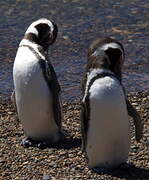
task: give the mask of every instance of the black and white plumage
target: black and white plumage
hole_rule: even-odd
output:
[[[117,166],[124,162],[126,162],[128,157],[130,146],[130,126],[128,116],[128,112],[132,117],[136,112],[133,108],[125,96],[124,89],[121,83],[121,69],[124,59],[124,49],[121,43],[113,39],[109,38],[103,38],[93,41],[88,51],[88,59],[87,63],[86,70],[83,82],[83,94],[81,114],[82,130],[82,147],[85,151],[88,159],[88,164],[90,168],[100,167],[105,168],[112,168]],[[129,113],[129,108],[134,112]],[[140,121],[138,115],[136,119]],[[128,107],[129,103],[130,107]]]
[[[21,120],[22,124],[27,140],[23,141],[23,144],[27,146],[35,142],[38,144],[45,143],[53,143],[57,142],[60,138],[61,126],[61,120],[62,116],[61,111],[60,90],[60,86],[58,82],[57,77],[52,65],[47,56],[48,47],[54,43],[56,39],[57,35],[58,29],[56,24],[46,19],[39,19],[31,24],[28,28],[23,39],[20,43],[16,56],[14,63],[13,69],[14,91],[16,105],[19,119]]]

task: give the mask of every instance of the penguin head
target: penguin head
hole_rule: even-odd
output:
[[[29,40],[30,41],[39,45],[42,46],[45,51],[47,50],[49,46],[55,42],[57,35],[58,29],[57,25],[53,22],[49,20],[45,19],[40,19],[34,22],[30,25],[25,33],[25,37],[24,38]]]
[[[121,78],[121,71],[124,60],[124,49],[122,44],[116,40],[108,37],[104,38],[99,38],[94,41],[93,42],[89,48],[88,53],[88,59],[90,62],[90,58],[92,62],[93,60],[93,64],[96,60],[96,68],[105,68],[110,70],[114,73],[119,77]]]

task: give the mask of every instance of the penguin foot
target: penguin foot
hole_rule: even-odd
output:
[[[32,139],[27,137],[28,138],[23,139],[21,143],[21,145],[25,148],[32,147],[36,147],[40,149],[44,149],[44,148],[52,146],[51,142],[47,141],[36,141]]]
[[[44,142],[37,142],[36,147],[38,147],[40,149],[46,149],[44,148],[52,146],[51,143],[47,142],[42,141]]]
[[[93,172],[100,173],[98,174],[103,174],[107,172],[107,169],[106,168],[94,167],[95,168],[91,168]]]
[[[31,139],[30,138],[26,138],[22,140],[21,145],[25,148],[27,148],[31,146],[34,146],[35,142]]]

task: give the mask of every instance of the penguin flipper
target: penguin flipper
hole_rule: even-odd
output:
[[[85,140],[85,130],[84,126],[85,118],[85,111],[83,103],[81,105],[81,111],[80,116],[81,122],[81,126],[82,140],[82,148],[81,148],[83,152],[85,149],[85,143],[86,145]]]
[[[57,78],[56,74],[52,65],[48,62],[47,61],[48,65],[48,68],[46,68],[48,72],[49,70],[51,75],[50,88],[53,96],[53,100],[54,114],[55,120],[59,128],[61,127],[62,111],[61,95],[60,92],[61,94],[61,89],[58,81]]]
[[[82,92],[85,92],[85,88],[87,79],[87,74],[85,73],[84,72],[83,77],[81,82],[81,86]]]
[[[127,107],[128,115],[132,117],[134,122],[135,128],[135,134],[136,140],[138,143],[141,139],[143,134],[143,125],[141,121],[141,118],[139,114],[136,110],[131,104],[127,98],[126,97],[126,101]]]
[[[85,150],[87,143],[87,133],[88,129],[89,117],[89,110],[88,106],[89,108],[89,104],[88,97],[89,99],[88,95],[85,100],[85,102],[82,102],[81,107],[81,124],[82,138],[82,151],[86,151]]]
[[[136,109],[132,106],[126,95],[126,92],[124,86],[122,85],[123,90],[125,97],[126,104],[128,113],[128,115],[132,117],[133,119],[134,124],[135,128],[135,137],[137,142],[139,142],[141,139],[143,135],[143,126],[140,115],[139,114]]]
[[[62,110],[62,107],[60,99],[60,95],[61,89],[58,81],[57,78],[56,74],[52,65],[49,61],[45,60],[40,60],[40,66],[42,66],[43,74],[46,80],[47,84],[49,88],[52,93],[53,99],[53,104],[54,118],[58,127],[59,127],[59,131],[61,127]]]
[[[11,95],[11,100],[15,110],[16,114],[15,120],[16,120],[18,124],[19,120],[19,119],[17,115],[18,115],[17,107],[16,102],[15,94],[15,90],[14,89]]]
[[[15,95],[15,91],[14,89],[11,95],[11,100],[15,108],[16,108],[16,102]]]

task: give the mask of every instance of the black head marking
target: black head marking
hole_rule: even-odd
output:
[[[116,74],[116,75],[121,77],[121,71],[122,61],[122,57],[123,55],[121,50],[117,48],[108,48],[105,52],[107,55],[110,61],[110,64],[109,69]]]
[[[93,42],[89,48],[88,53],[88,62],[87,69],[92,68],[104,68],[109,69],[113,72],[120,78],[121,78],[121,70],[124,58],[124,49],[122,44],[116,40],[108,37],[104,38],[99,38],[94,41]],[[110,46],[109,47],[104,49],[103,47],[106,45],[110,44],[112,43],[117,44],[118,48]],[[97,53],[97,56],[94,56],[95,52],[98,52],[99,52],[99,54]],[[99,51],[103,52],[101,54]]]
[[[57,25],[53,22],[47,20],[47,22],[45,22],[41,20],[41,22],[39,19],[39,24],[37,20],[37,24],[34,25],[33,23],[31,31],[33,28],[34,30],[33,32],[28,30],[26,34],[25,35],[25,39],[29,39],[28,40],[33,42],[43,47],[44,50],[47,50],[49,46],[50,45],[54,43],[56,39],[57,35],[58,29]],[[35,30],[35,34],[34,32]]]
[[[49,46],[50,45],[54,43],[56,39],[57,35],[57,33],[58,29],[56,24],[52,23],[53,27],[53,29],[48,25],[44,23],[42,23],[35,26],[35,27],[37,30],[39,34],[38,35],[38,44],[40,45],[45,49],[47,49]]]
[[[106,38],[97,38],[97,39],[93,41],[88,50],[88,56],[89,56],[94,53],[97,48],[101,47],[106,44],[111,43],[117,43],[121,48],[124,53],[124,49],[122,44],[115,39],[108,37],[104,37]]]

